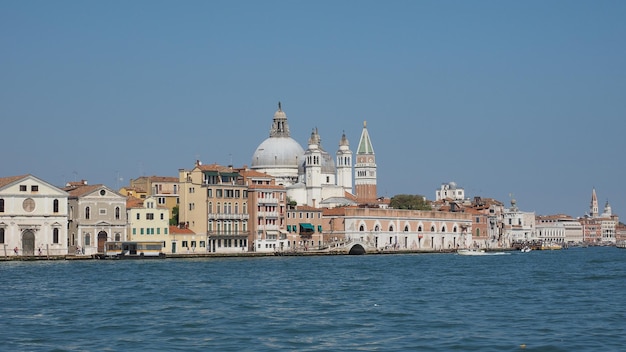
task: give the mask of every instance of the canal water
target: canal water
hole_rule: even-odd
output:
[[[291,257],[178,259],[123,261],[52,261],[0,263],[0,349],[9,351],[92,351],[97,350],[230,351],[621,351],[626,347],[626,251],[609,246],[491,256],[461,256],[454,254],[428,254]]]

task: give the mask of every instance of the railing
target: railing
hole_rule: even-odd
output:
[[[278,199],[274,197],[266,197],[264,198],[257,198],[257,202],[260,204],[278,204]]]
[[[209,213],[208,216],[209,219],[228,220],[248,220],[249,218],[249,214],[237,214],[217,213]]]
[[[278,218],[278,212],[258,212],[257,215],[258,217],[273,218]]]

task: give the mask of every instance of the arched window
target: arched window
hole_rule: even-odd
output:
[[[86,207],[85,210],[85,217],[86,219],[90,219],[90,207]]]
[[[409,232],[409,227],[407,224],[404,229],[404,232]]]
[[[446,230],[445,226],[442,226],[441,231],[442,232],[444,232],[445,234]]]
[[[378,232],[379,230],[380,232],[380,229],[378,225],[376,225],[374,231]]]
[[[390,225],[389,228],[390,229],[387,231],[392,232],[394,231],[393,225]]]
[[[433,226],[431,226],[431,232],[435,232],[435,227]]]
[[[418,232],[422,232],[422,227],[420,224],[418,227]]]
[[[453,231],[455,234],[457,232],[457,228],[458,227],[454,226]]]
[[[360,232],[364,232],[365,230],[364,231],[364,226],[362,225],[360,225],[359,230]]]
[[[53,204],[53,211],[54,213],[58,213],[59,211],[59,201],[58,199],[54,199]]]
[[[120,220],[120,207],[116,207],[115,210],[115,218],[116,220]],[[118,239],[117,241],[119,241]]]

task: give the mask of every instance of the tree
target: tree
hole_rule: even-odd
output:
[[[177,204],[174,208],[173,206],[171,217],[169,223],[172,226],[178,226],[179,214],[179,207]]]
[[[424,196],[418,195],[399,194],[394,196],[391,198],[390,207],[396,209],[424,210],[432,210],[430,205]]]

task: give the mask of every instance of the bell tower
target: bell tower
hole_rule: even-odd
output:
[[[363,122],[363,128],[356,155],[355,174],[355,184],[357,200],[362,203],[372,203],[376,201],[377,197],[377,189],[376,162],[375,155],[365,121]]]

